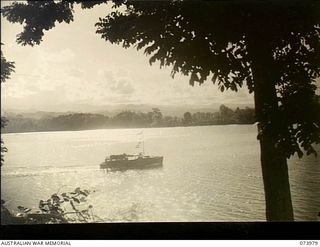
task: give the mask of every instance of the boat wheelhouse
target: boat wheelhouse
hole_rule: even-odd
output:
[[[138,154],[126,154],[126,153],[115,155],[111,155],[108,157],[106,157],[104,162],[100,164],[100,169],[117,170],[140,169],[146,169],[159,167],[163,166],[163,156],[146,156],[144,152],[145,145],[144,144],[144,138],[143,131],[142,131],[138,133],[138,135],[142,135],[142,141],[138,142],[138,143],[135,148],[140,148],[142,143],[142,150],[143,151]]]
[[[138,169],[143,169],[159,167],[163,166],[163,157],[161,156],[146,156],[141,153],[138,155],[131,155],[127,154],[123,153],[125,154],[115,155],[110,155],[110,156],[106,158],[104,162],[100,164],[100,168],[103,169],[117,170]]]

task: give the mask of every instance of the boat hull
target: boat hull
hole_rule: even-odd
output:
[[[118,170],[139,169],[146,169],[159,167],[163,166],[163,157],[157,156],[155,157],[139,158],[132,160],[120,160],[106,161],[100,164],[100,168],[103,169]]]

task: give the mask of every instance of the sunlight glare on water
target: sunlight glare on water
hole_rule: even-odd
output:
[[[2,186],[1,197],[5,200],[9,209],[14,210],[19,205],[36,209],[39,200],[49,198],[53,193],[73,190],[77,187],[91,190],[89,201],[93,206],[94,213],[105,221],[215,221],[265,221],[263,186],[259,158],[259,147],[256,137],[256,126],[248,125],[232,125],[228,126],[179,127],[173,128],[152,128],[144,129],[145,149],[147,155],[158,155],[164,157],[163,167],[157,169],[120,171],[107,173],[98,167],[107,155],[126,153],[132,154],[141,151],[135,148],[137,143],[141,138],[138,134],[142,129],[121,129],[32,133],[4,134],[3,138],[9,150],[5,157],[5,163],[2,169]],[[319,159],[311,156],[300,160],[295,157],[289,161],[291,187],[296,220],[317,220],[317,212],[320,211],[319,193],[320,177]]]

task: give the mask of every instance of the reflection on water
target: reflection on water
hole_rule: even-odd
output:
[[[98,167],[106,155],[138,152],[135,148],[140,130],[134,129],[100,130],[69,132],[54,132],[15,134],[4,134],[4,139],[9,150],[2,173],[2,188],[1,195],[7,202],[8,207],[12,209],[19,205],[36,208],[39,200],[47,198],[58,191],[71,191],[77,187],[86,188],[94,191],[89,197],[90,204],[94,205],[94,213],[105,221],[257,221],[264,220],[264,199],[259,156],[259,147],[256,138],[256,126],[216,126],[144,129],[146,155],[164,155],[163,167],[158,169],[117,171],[107,173]],[[289,162],[291,187],[296,220],[317,220],[317,214],[320,210],[320,180],[320,168],[318,159],[312,156],[300,160],[294,157]]]

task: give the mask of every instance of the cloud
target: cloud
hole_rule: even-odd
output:
[[[124,94],[126,95],[133,94],[135,90],[135,88],[133,84],[132,79],[127,76],[129,72],[122,70],[120,70],[114,73],[114,72],[109,70],[105,71],[106,70],[100,70],[98,74],[98,77],[101,82],[99,85],[100,86],[110,92],[108,93],[111,94],[115,96]]]
[[[124,49],[120,46],[110,44],[101,39],[99,35],[96,35],[94,25],[97,21],[97,16],[105,16],[109,8],[98,6],[90,10],[75,12],[75,21],[70,24],[60,24],[45,35],[43,42],[39,46],[29,47],[21,47],[15,43],[16,35],[21,29],[21,25],[13,25],[4,20],[2,31],[6,45],[3,50],[9,61],[16,61],[16,70],[11,79],[2,86],[2,98],[7,105],[13,105],[18,108],[30,106],[48,108],[58,102],[68,110],[68,106],[85,103],[93,105],[137,103],[142,104],[165,104],[182,105],[186,104],[203,105],[214,103],[243,102],[253,102],[252,95],[248,95],[244,89],[244,93],[219,92],[218,88],[209,81],[201,85],[190,86],[188,77],[177,74],[173,80],[170,76],[171,67],[159,69],[157,65],[149,67],[148,58],[142,52],[138,52],[134,49]]]
[[[121,80],[115,82],[110,88],[113,92],[121,94],[132,94],[134,91],[134,89],[131,83],[123,79],[119,79]]]

